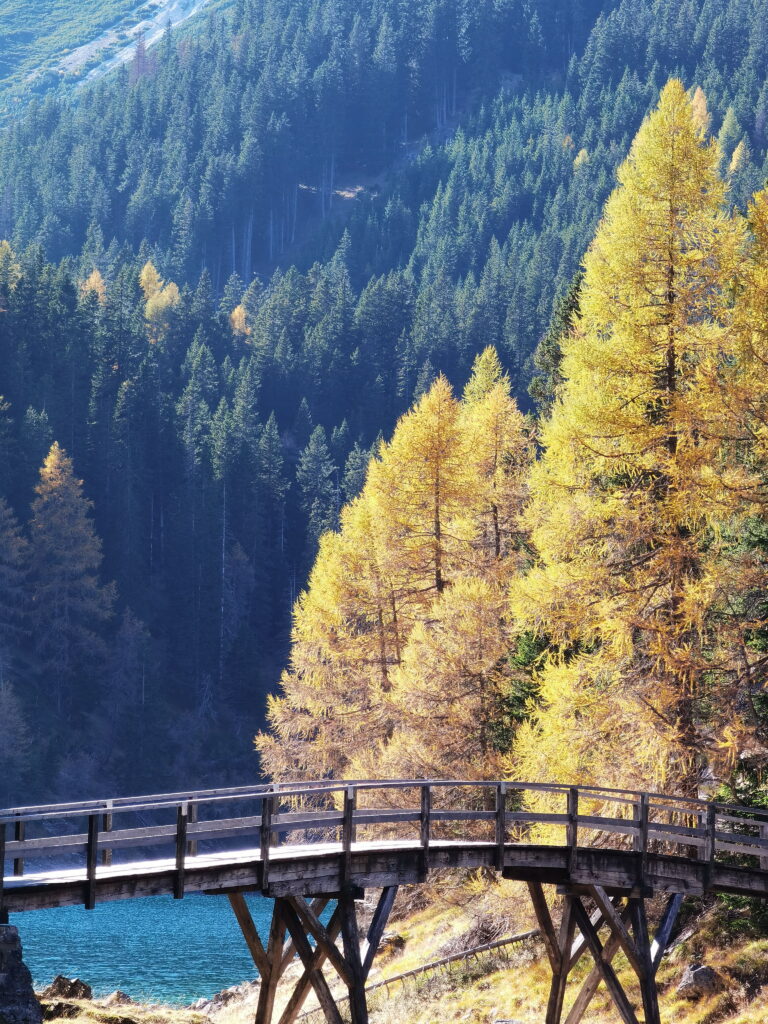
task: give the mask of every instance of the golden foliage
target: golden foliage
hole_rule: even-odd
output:
[[[83,296],[91,294],[95,294],[100,304],[103,304],[106,300],[106,286],[103,277],[97,268],[94,268],[85,280],[80,284],[80,291]]]
[[[526,517],[540,561],[525,578],[512,585],[511,611],[518,621],[550,637],[557,651],[542,675],[542,704],[535,723],[519,736],[515,769],[538,778],[545,764],[550,777],[652,789],[670,775],[675,785],[694,792],[703,763],[720,760],[720,738],[749,712],[745,681],[752,657],[745,647],[744,597],[764,576],[761,564],[738,545],[749,518],[758,512],[759,477],[750,469],[743,415],[743,401],[765,391],[738,360],[743,345],[732,305],[732,283],[739,271],[747,243],[743,222],[725,211],[726,189],[718,174],[719,150],[704,134],[700,100],[691,102],[677,80],[663,90],[659,107],[642,126],[587,256],[580,315],[573,333],[563,344],[563,384],[550,419],[542,428],[544,456],[531,472],[531,502]],[[740,394],[740,402],[722,400]]]
[[[401,774],[410,771],[417,753],[442,774],[458,764],[460,750],[489,752],[487,710],[492,706],[500,674],[498,663],[509,646],[503,621],[506,576],[498,567],[503,562],[515,566],[526,462],[530,457],[530,442],[495,353],[485,352],[467,389],[472,401],[459,404],[443,376],[399,422],[390,442],[380,445],[378,457],[370,464],[364,492],[342,511],[340,533],[324,535],[308,587],[295,607],[291,667],[282,679],[282,695],[269,702],[270,734],[256,738],[265,766],[273,777],[347,775],[361,772]],[[496,761],[481,755],[474,769],[480,777],[495,770]],[[420,666],[424,674],[417,698],[413,689]],[[450,728],[444,726],[449,708]]]

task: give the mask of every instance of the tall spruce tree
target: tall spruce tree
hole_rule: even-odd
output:
[[[114,584],[103,585],[99,579],[102,557],[101,544],[90,515],[91,503],[83,494],[83,481],[75,478],[72,461],[55,441],[42,466],[30,523],[32,549],[30,573],[33,599],[30,621],[38,662],[39,690],[41,699],[54,702],[58,713],[70,712],[75,696],[69,689],[78,679],[77,697],[82,701],[88,698],[88,687],[83,685],[82,675],[93,680],[94,671],[104,656],[103,627],[111,616],[115,593]]]

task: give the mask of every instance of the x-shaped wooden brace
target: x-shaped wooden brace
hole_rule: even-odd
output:
[[[310,991],[314,991],[326,1018],[332,1024],[342,1024],[342,1019],[322,969],[327,959],[348,989],[353,1024],[367,1024],[365,985],[395,899],[397,886],[383,889],[362,947],[359,939],[354,897],[350,894],[342,894],[326,926],[319,917],[333,897],[318,897],[310,903],[300,896],[275,899],[268,943],[265,951],[242,893],[229,893],[229,899],[261,978],[261,986],[255,1024],[272,1024],[277,983],[297,953],[304,969],[279,1019],[279,1024],[293,1024]],[[343,939],[343,955],[336,944],[340,931]],[[310,945],[309,937],[315,941],[315,948]]]
[[[602,888],[596,886],[586,889],[597,909],[589,916],[579,894],[566,893],[560,931],[556,933],[540,882],[528,882],[529,890],[553,974],[545,1024],[561,1024],[568,974],[588,949],[596,964],[585,980],[568,1014],[565,1024],[579,1024],[601,981],[605,984],[625,1024],[638,1024],[637,1017],[612,966],[612,959],[621,948],[639,979],[646,1024],[660,1024],[656,985],[656,974],[671,934],[682,900],[679,894],[670,898],[653,943],[650,942],[644,899],[630,896],[622,908],[622,897],[609,898]],[[598,934],[604,923],[611,932],[603,945]],[[582,933],[574,942],[575,927]]]

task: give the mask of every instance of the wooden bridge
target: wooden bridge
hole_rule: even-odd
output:
[[[553,975],[545,1024],[578,1024],[602,981],[625,1024],[638,1024],[638,1015],[610,963],[621,949],[638,978],[645,1024],[660,1024],[655,978],[684,895],[711,891],[768,897],[768,811],[654,794],[515,782],[370,781],[259,786],[0,810],[0,922],[27,910],[167,894],[180,898],[190,892],[227,895],[262,980],[255,1024],[292,1024],[312,990],[329,1022],[341,1024],[342,1017],[322,969],[327,961],[345,984],[353,1024],[368,1022],[365,987],[399,885],[422,883],[432,871],[484,868],[527,884]],[[260,939],[243,896],[255,891],[275,900],[268,940]],[[304,969],[279,1017],[274,1009],[278,982],[297,955]],[[586,952],[595,964],[564,1016],[568,975]],[[650,937],[645,900],[655,893],[667,894],[666,907],[654,939]],[[365,930],[359,924],[356,903],[369,887],[381,891],[372,919]],[[543,886],[557,886],[562,912],[555,927]],[[334,909],[325,925],[320,916],[331,903]]]

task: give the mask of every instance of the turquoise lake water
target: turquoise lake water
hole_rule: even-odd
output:
[[[48,984],[56,974],[81,978],[92,986],[95,996],[105,995],[118,988],[128,993],[132,998],[185,1005],[227,987],[256,977],[256,971],[228,901],[224,896],[191,895],[177,901],[165,896],[104,903],[89,912],[79,906],[12,914],[9,922],[19,929],[26,962],[33,976],[36,988]],[[273,901],[252,894],[246,898],[262,939],[266,940]]]

